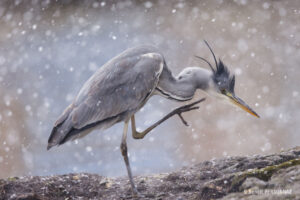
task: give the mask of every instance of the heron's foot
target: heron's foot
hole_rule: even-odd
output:
[[[132,193],[134,198],[143,198],[146,197],[139,192],[138,191],[135,186],[133,189],[132,187]]]
[[[195,105],[200,103],[206,99],[204,98],[203,98],[199,100],[186,105],[182,106],[178,108],[173,111],[175,115],[176,114],[177,114],[183,123],[184,125],[189,126],[187,122],[183,117],[181,114],[185,112],[187,112],[193,110],[199,109],[199,106],[195,106]]]
[[[181,114],[184,112],[187,112],[193,110],[200,108],[199,107],[195,105],[205,100],[205,98],[203,98],[199,100],[183,106],[177,108],[172,111],[164,117],[152,125],[142,132],[140,132],[136,131],[135,126],[135,121],[133,116],[131,119],[132,123],[132,127],[134,127],[132,131],[132,135],[134,139],[141,139],[152,130],[160,124],[164,122],[166,120],[175,115],[178,115],[183,123],[184,125],[188,126],[188,124],[184,119]]]

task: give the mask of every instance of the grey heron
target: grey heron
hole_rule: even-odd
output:
[[[127,147],[126,140],[129,121],[131,121],[132,133],[133,138],[138,139],[142,139],[153,129],[164,121],[174,115],[178,115],[184,124],[187,125],[181,114],[190,110],[199,109],[196,105],[204,100],[204,99],[177,108],[145,130],[141,132],[136,131],[135,114],[148,100],[152,95],[160,95],[169,99],[181,102],[191,100],[194,96],[196,90],[200,89],[212,95],[220,98],[237,105],[254,116],[259,117],[257,113],[250,108],[246,103],[236,96],[234,91],[235,81],[235,76],[230,74],[228,69],[221,60],[217,60],[209,44],[205,42],[213,56],[216,66],[214,67],[204,58],[197,56],[209,65],[210,70],[198,67],[188,67],[178,74],[178,76],[174,76],[166,64],[163,54],[155,47],[146,45],[131,48],[110,60],[96,71],[83,86],[74,100],[64,111],[58,119],[55,124],[48,140],[48,149],[56,145],[60,145],[70,140],[82,137],[96,129],[105,129],[110,127],[119,122],[124,122],[124,126],[122,140],[120,147],[126,166],[132,190],[137,195],[137,190],[133,181],[131,170],[127,153]]]

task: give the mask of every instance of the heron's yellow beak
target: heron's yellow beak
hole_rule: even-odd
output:
[[[231,102],[239,107],[245,111],[258,118],[260,118],[260,116],[251,108],[241,99],[230,93],[226,93],[226,96],[230,98]]]

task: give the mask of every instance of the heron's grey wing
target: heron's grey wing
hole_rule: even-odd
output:
[[[116,56],[115,60],[109,62],[98,70],[85,84],[69,109],[63,113],[66,115],[64,120],[60,119],[61,123],[57,126],[55,131],[57,134],[53,133],[50,135],[58,135],[55,137],[53,136],[49,138],[50,147],[57,144],[61,144],[72,138],[76,137],[81,131],[92,128],[94,126],[107,128],[117,122],[127,119],[140,108],[151,94],[156,86],[163,67],[163,58],[160,54],[154,53],[149,53],[139,56],[132,56],[128,57],[124,56],[119,59]]]
[[[74,128],[80,129],[88,125],[102,120],[108,118],[114,117],[124,112],[136,111],[152,92],[156,85],[163,66],[162,57],[157,54],[152,54],[152,57],[144,56],[137,56],[126,58],[114,63],[109,64],[112,65],[102,72],[100,76],[94,76],[87,86],[89,92],[83,97],[79,96],[74,103],[75,107],[74,111],[72,113]]]

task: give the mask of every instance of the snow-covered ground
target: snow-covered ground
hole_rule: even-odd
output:
[[[274,152],[300,144],[299,124],[300,114],[300,91],[299,86],[300,68],[300,1],[249,1],[245,0],[225,1],[220,0],[192,1],[154,1],[138,2],[125,0],[114,4],[104,1],[62,1],[58,4],[47,1],[2,1],[0,5],[0,177],[31,174],[38,175],[59,174],[71,172],[91,172],[109,176],[127,175],[119,147],[123,124],[118,124],[107,130],[100,132],[94,132],[80,140],[46,151],[47,140],[56,119],[75,96],[85,81],[100,67],[111,58],[126,49],[141,44],[153,44],[160,48],[174,74],[178,73],[186,66],[198,66],[207,68],[206,64],[194,58],[195,54],[213,61],[210,53],[202,39],[207,40],[216,53],[236,76],[236,94],[243,99],[262,116],[259,120],[239,110],[208,97],[199,110],[184,115],[191,125],[187,129],[176,116],[157,128],[143,140],[133,140],[130,136],[128,142],[131,162],[134,174],[140,174],[170,171],[195,162],[230,155],[242,155]],[[174,108],[182,104],[155,96],[148,103],[136,116],[138,129],[144,129]],[[202,92],[198,92],[195,98],[208,96]]]

